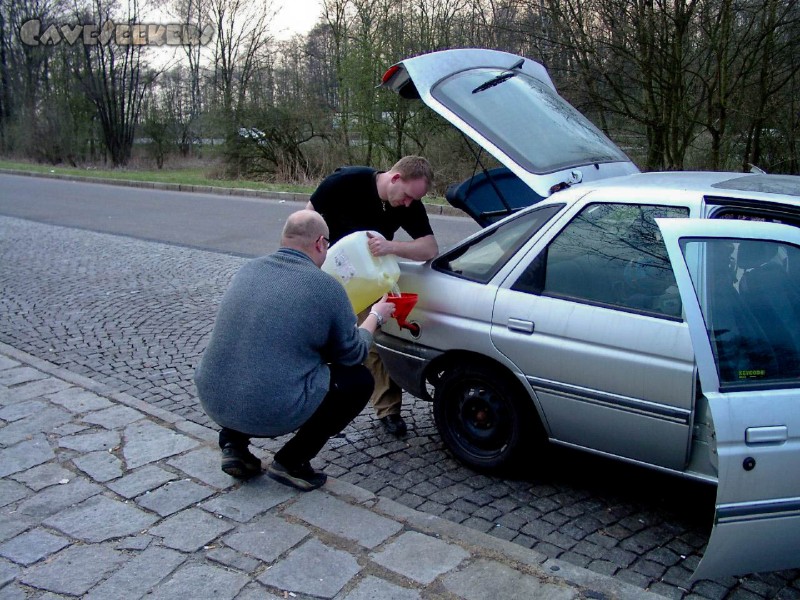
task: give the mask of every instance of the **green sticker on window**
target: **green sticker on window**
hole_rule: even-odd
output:
[[[745,379],[755,379],[764,378],[766,375],[766,371],[762,369],[756,369],[752,370],[740,370],[738,373],[740,380]]]

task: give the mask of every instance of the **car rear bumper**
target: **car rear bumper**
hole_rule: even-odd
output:
[[[426,389],[425,370],[434,359],[443,354],[442,352],[419,344],[379,332],[375,336],[375,346],[388,372],[392,373],[392,378],[401,388],[415,396],[427,400],[431,399]]]

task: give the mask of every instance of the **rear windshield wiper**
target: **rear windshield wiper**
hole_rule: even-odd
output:
[[[524,59],[520,59],[506,72],[492,78],[472,90],[472,94],[481,92],[496,86],[517,75],[517,70],[521,68],[524,63]]]

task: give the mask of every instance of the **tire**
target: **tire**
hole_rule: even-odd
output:
[[[519,386],[505,373],[496,368],[471,364],[462,364],[449,367],[441,374],[435,390],[433,412],[436,425],[444,443],[457,459],[476,470],[485,471],[502,471],[512,467],[530,438],[527,434],[536,420],[532,408],[525,410],[523,402],[529,399],[520,397]]]

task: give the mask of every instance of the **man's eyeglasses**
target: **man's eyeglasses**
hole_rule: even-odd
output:
[[[330,241],[327,237],[323,236],[319,236],[321,237],[317,240],[324,240],[328,248],[330,245]]]

